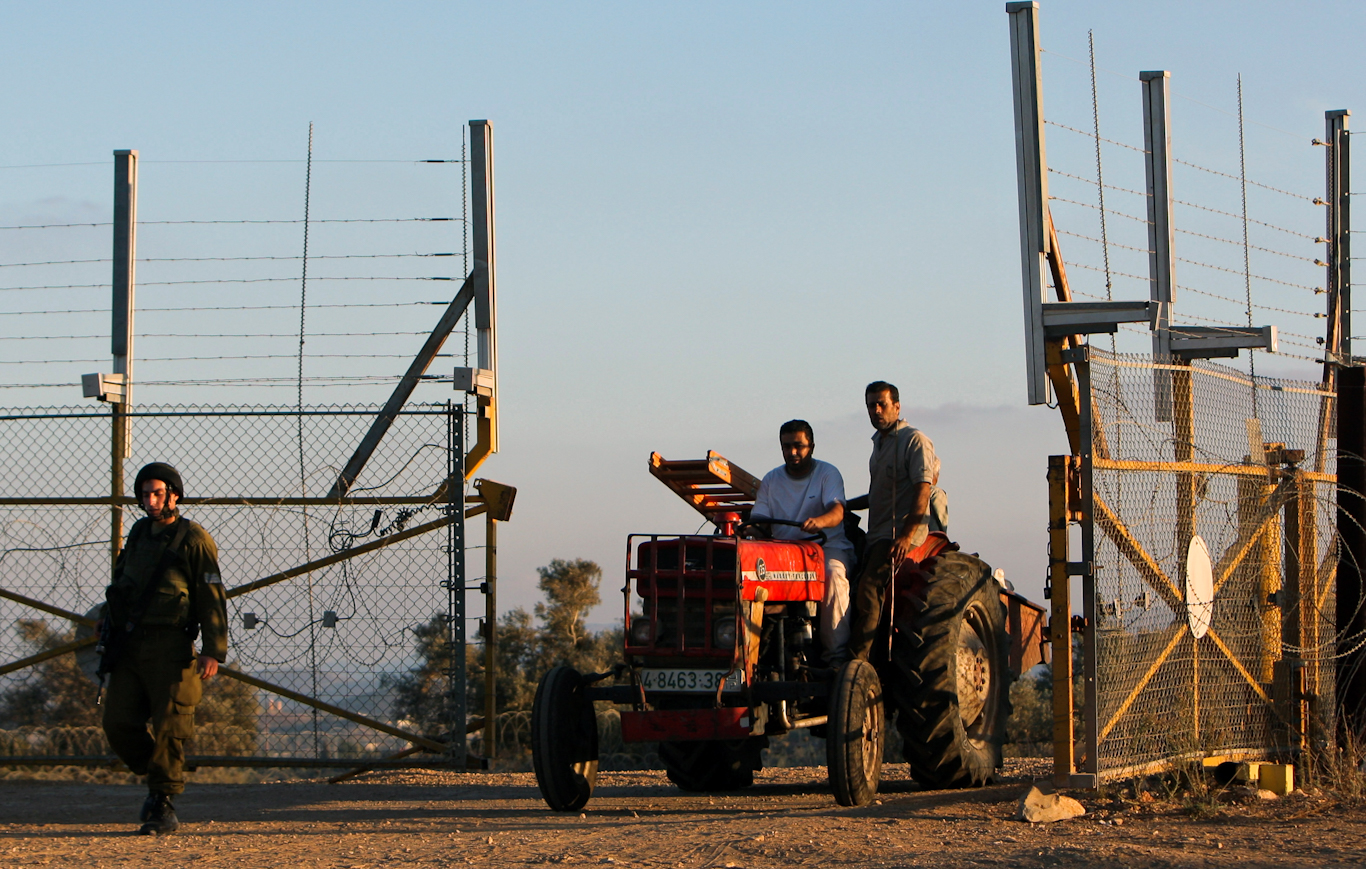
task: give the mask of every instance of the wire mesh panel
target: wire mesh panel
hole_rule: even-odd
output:
[[[463,698],[463,681],[452,669],[434,683],[420,679],[424,638],[441,637],[455,614],[449,526],[463,514],[463,482],[448,487],[452,450],[460,450],[461,406],[411,405],[399,414],[343,504],[320,504],[374,420],[378,408],[149,408],[133,414],[128,479],[147,461],[176,464],[185,482],[181,514],[203,525],[217,541],[220,567],[229,598],[230,647],[228,665],[283,692],[219,678],[210,689],[232,695],[211,709],[190,749],[191,755],[306,760],[373,758],[405,749],[409,742],[383,728],[434,736],[451,733],[455,697]],[[59,610],[85,615],[100,604],[109,579],[112,511],[121,510],[124,534],[141,511],[109,505],[111,415],[96,408],[13,411],[0,418],[0,443],[9,459],[0,469],[0,557],[4,590]],[[59,757],[108,755],[96,716],[43,703],[28,703],[26,719],[17,715],[16,699],[57,690],[53,658],[0,675],[0,714],[11,718],[10,731],[0,735],[0,754]],[[0,663],[21,661],[88,635],[88,629],[12,598],[0,599]],[[62,688],[94,705],[95,683]],[[278,574],[331,557],[335,562],[283,579]],[[79,654],[93,671],[93,650],[88,644]],[[428,532],[403,538],[402,533],[427,525]],[[319,703],[348,714],[328,714]]]
[[[1094,558],[1093,619],[1096,664],[1095,723],[1098,732],[1097,771],[1116,775],[1177,757],[1236,752],[1260,753],[1299,748],[1327,729],[1333,690],[1331,656],[1335,639],[1332,582],[1335,554],[1335,441],[1327,427],[1333,396],[1315,384],[1256,377],[1210,362],[1153,362],[1151,357],[1114,355],[1090,349]]]

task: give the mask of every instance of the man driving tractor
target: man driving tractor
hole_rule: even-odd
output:
[[[854,564],[854,550],[843,529],[845,491],[841,474],[834,466],[813,458],[815,444],[813,430],[805,420],[793,419],[780,426],[779,437],[784,464],[770,471],[761,481],[752,514],[754,522],[772,519],[801,523],[800,527],[780,525],[771,525],[771,535],[777,539],[798,539],[819,531],[825,533],[825,590],[820,613],[820,635],[825,661],[836,667],[848,660],[849,622],[849,575]]]

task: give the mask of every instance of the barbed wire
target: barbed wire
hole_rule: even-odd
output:
[[[203,379],[153,380],[139,380],[136,384],[139,388],[153,386],[238,386],[255,385],[291,388],[297,384],[297,376],[283,377],[258,377]],[[400,375],[332,375],[304,377],[305,382],[319,387],[375,384],[384,383],[391,384],[401,379]],[[71,388],[79,384],[68,381],[53,383],[0,383],[0,388]],[[445,375],[424,375],[421,379],[425,382],[453,382],[453,378]]]
[[[220,160],[169,160],[139,159],[139,165],[212,164],[298,164],[306,161],[295,159]],[[343,164],[403,164],[410,165],[455,163],[462,164],[468,161],[461,159],[415,159],[409,160],[387,159],[330,159],[312,161],[318,163]],[[73,167],[110,166],[109,161],[80,162],[37,164],[0,165],[0,170],[9,170],[43,168],[66,168]]]
[[[1314,203],[1318,197],[1301,194],[1278,188],[1248,179],[1246,184],[1273,192]],[[1177,158],[1172,158],[1174,163],[1179,164],[1211,174],[1236,181],[1242,181],[1240,177]]]
[[[1046,124],[1053,126],[1094,139],[1098,139],[1103,142],[1145,154],[1149,153],[1147,149],[1138,147],[1104,137],[1098,137],[1094,133],[1076,128],[1050,120],[1045,119]]]
[[[1318,319],[1326,318],[1325,314],[1288,309],[1254,303],[1253,308],[1263,310]],[[1243,306],[1243,301],[1196,288],[1183,285],[1177,285],[1176,290],[1194,293],[1237,305]],[[1103,272],[1101,268],[1077,262],[1068,262],[1068,268],[1079,268],[1090,271]],[[1113,273],[1138,280],[1148,281],[1150,278],[1118,272]],[[1107,300],[1101,296],[1087,296],[1102,301]],[[1317,336],[1300,335],[1313,341]],[[1074,290],[1073,295],[1087,295]],[[1297,334],[1280,330],[1281,334]],[[1238,325],[1232,323],[1226,325]]]
[[[138,226],[163,225],[282,225],[301,224],[303,219],[223,219],[219,220],[170,220],[138,221]],[[346,218],[310,220],[313,224],[323,223],[332,224],[428,222],[463,222],[465,218],[449,217],[419,217],[415,218]],[[42,224],[32,225],[0,225],[0,230],[14,230],[101,227],[112,226],[112,222],[92,222],[86,223]]]
[[[159,362],[193,362],[239,360],[297,359],[298,353],[285,354],[200,356],[162,357],[142,357],[137,360],[142,363]],[[333,359],[411,359],[413,354],[370,354],[348,353],[346,354],[306,354],[304,358]],[[95,364],[108,362],[108,356],[97,359],[80,359],[0,360],[0,365],[59,364]],[[454,354],[438,354],[438,358],[450,358]]]
[[[1250,244],[1250,249],[1311,263],[1317,265],[1322,265],[1316,258],[1299,255]],[[1176,228],[1176,232],[1237,246],[1242,247],[1244,242],[1224,238],[1181,228]]]
[[[1319,237],[1248,217],[1248,222],[1285,233],[1312,240],[1316,242],[1320,241]],[[1242,215],[1224,211],[1210,207],[1178,199],[1172,199],[1174,204],[1192,208],[1233,218],[1242,221]]]
[[[1107,273],[1104,268],[1089,265],[1077,262],[1067,262],[1067,268],[1077,268],[1102,274]],[[1111,270],[1110,274],[1117,276],[1128,278],[1144,282],[1148,282],[1151,279],[1147,276],[1142,276]],[[1101,300],[1108,300],[1103,297],[1095,297]]]
[[[137,307],[137,313],[162,313],[185,312],[221,311],[285,310],[297,310],[295,305],[262,305],[248,306],[234,305],[232,306],[182,306],[160,307]],[[449,305],[450,300],[443,301],[420,301],[373,303],[332,303],[312,305],[313,309],[324,308],[374,308]],[[111,312],[106,308],[39,310],[25,311],[0,311],[0,316],[57,315],[74,314],[98,314],[107,315]]]
[[[1320,319],[1326,318],[1325,314],[1288,309],[1254,303],[1252,307],[1257,309]],[[1183,285],[1179,285],[1176,289],[1194,293],[1241,306],[1245,305],[1244,301],[1214,293],[1209,291]]]
[[[1097,180],[1087,178],[1049,167],[1049,173],[1054,174],[1083,182],[1093,186],[1098,184]],[[1144,192],[1116,186],[1109,184],[1103,184],[1104,189],[1108,189],[1123,192],[1142,197],[1147,197],[1151,194]],[[1108,207],[1105,211],[1109,212]]]
[[[141,263],[170,262],[207,262],[252,261],[299,261],[301,256],[242,256],[230,257],[185,257],[141,258],[135,261]],[[365,254],[329,255],[310,256],[311,260],[327,259],[332,260],[443,257],[463,256],[464,252],[437,252],[433,253]],[[110,258],[93,259],[0,263],[0,268],[16,267],[74,265],[111,263]]]
[[[297,339],[297,333],[162,333],[138,332],[135,337],[142,338],[208,339],[279,339],[284,338]],[[374,331],[370,332],[328,332],[306,333],[308,338],[350,337],[383,337],[428,335],[429,331]],[[106,334],[89,334],[87,335],[28,335],[8,336],[3,340],[14,341],[55,340],[105,340],[110,337]]]
[[[1241,277],[1245,276],[1294,288],[1309,290],[1317,294],[1324,292],[1322,288],[1285,281],[1254,273],[1248,274],[1241,270],[1232,269],[1182,257],[1175,257],[1175,261],[1237,275]]]
[[[1113,247],[1144,253],[1150,253],[1150,249],[1146,247],[1138,247],[1116,242],[1109,242],[1105,240],[1070,231],[1060,229],[1056,229],[1058,234],[1085,240],[1104,246]]]
[[[1106,214],[1112,216],[1120,216],[1146,225],[1152,223],[1145,217],[1140,217],[1126,213],[1121,211],[1117,211],[1107,206],[1106,210]],[[1050,202],[1060,202],[1092,209],[1099,210],[1099,206],[1095,204],[1082,202],[1061,197],[1057,197],[1050,194],[1049,199]]]
[[[294,282],[299,280],[295,277],[265,277],[263,278],[230,278],[165,281],[139,281],[137,287],[142,288],[152,286],[176,286],[214,284],[240,284]],[[450,276],[336,276],[332,277],[313,277],[313,281],[455,281],[464,279]],[[109,283],[93,284],[42,285],[9,287],[0,287],[0,291],[23,291],[85,289],[108,289]]]

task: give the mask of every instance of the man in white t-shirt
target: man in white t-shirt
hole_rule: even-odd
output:
[[[820,617],[820,635],[827,662],[836,666],[848,660],[849,624],[849,578],[853,565],[853,548],[843,530],[845,492],[842,477],[834,466],[813,458],[814,436],[811,426],[805,420],[791,420],[780,426],[780,444],[785,464],[764,475],[750,518],[756,522],[771,519],[801,522],[802,526],[771,525],[772,536],[777,539],[802,539],[820,531],[825,532],[826,584]]]

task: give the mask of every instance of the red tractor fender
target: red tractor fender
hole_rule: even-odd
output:
[[[926,597],[926,589],[932,578],[935,565],[939,556],[946,552],[959,551],[959,545],[953,542],[942,532],[929,532],[925,541],[905,557],[895,570],[893,594],[885,596],[884,609],[890,613],[895,598],[897,606],[912,606],[911,598],[922,603]]]

